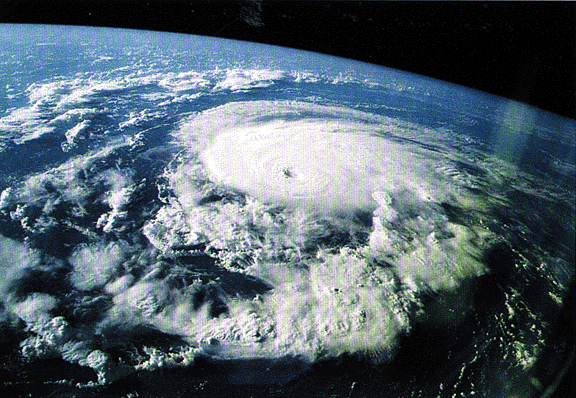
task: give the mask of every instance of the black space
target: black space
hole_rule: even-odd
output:
[[[247,40],[308,50],[351,58],[430,76],[524,102],[572,118],[576,118],[576,3],[474,2],[302,1],[254,1],[114,0],[1,0],[0,5],[0,22],[87,25],[169,31]]]

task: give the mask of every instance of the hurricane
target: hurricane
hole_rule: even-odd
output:
[[[191,36],[170,35],[171,46],[164,46],[166,34],[65,27],[21,27],[9,25],[0,28],[0,84],[3,88],[0,104],[0,304],[5,384],[13,393],[43,396],[50,393],[176,396],[184,387],[219,395],[223,389],[248,393],[291,395],[316,385],[349,397],[353,388],[366,396],[457,393],[496,396],[503,391],[520,392],[552,335],[549,326],[560,311],[573,274],[574,196],[574,121],[524,105],[416,75],[347,60],[260,45]],[[149,379],[166,389],[160,392],[134,386]],[[20,35],[45,37],[46,43],[19,40]],[[169,387],[163,374],[181,381]],[[30,377],[29,369],[43,370]]]

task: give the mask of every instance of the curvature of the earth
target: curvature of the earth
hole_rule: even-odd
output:
[[[542,371],[536,365],[543,351],[561,361],[568,348],[559,341],[546,345],[574,272],[574,122],[524,105],[414,75],[340,59],[267,46],[189,36],[99,29],[7,25],[0,27],[0,283],[3,370],[3,388],[16,395],[107,394],[142,396],[213,395],[426,396],[529,394],[551,383],[555,370]]]

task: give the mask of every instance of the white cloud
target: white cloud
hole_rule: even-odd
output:
[[[107,283],[117,270],[119,266],[124,258],[124,252],[119,244],[112,242],[106,245],[97,245],[81,247],[72,254],[69,260],[73,268],[71,276],[71,281],[75,288],[84,291],[101,288]]]

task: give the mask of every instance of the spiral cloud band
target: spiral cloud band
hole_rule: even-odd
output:
[[[412,137],[431,133],[419,126],[354,110],[302,103],[257,101],[230,104],[200,113],[183,124],[175,136],[187,150],[167,174],[170,186],[175,194],[146,227],[145,233],[154,245],[165,252],[184,247],[205,247],[216,252],[221,264],[229,270],[264,281],[272,288],[255,301],[229,300],[229,317],[211,319],[201,330],[191,325],[180,332],[193,341],[218,340],[219,355],[231,355],[239,341],[246,340],[255,351],[242,349],[243,355],[298,355],[313,360],[320,355],[337,355],[345,352],[369,355],[380,359],[392,353],[398,333],[407,332],[421,305],[420,297],[426,292],[457,288],[462,280],[482,274],[485,270],[479,260],[479,242],[486,238],[472,226],[450,221],[442,205],[459,206],[472,200],[454,177],[454,171],[437,151],[423,148]]]

